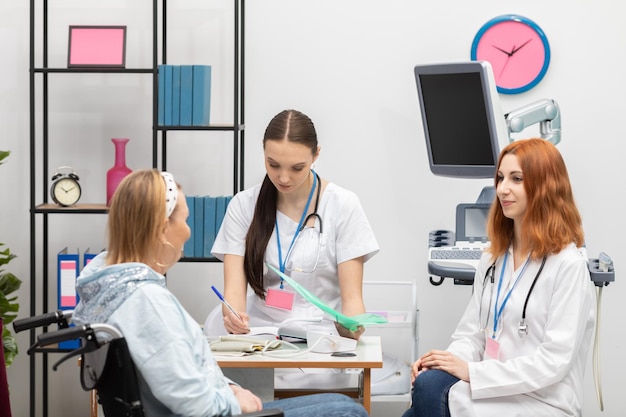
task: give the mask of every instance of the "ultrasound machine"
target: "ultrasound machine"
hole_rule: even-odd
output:
[[[484,61],[416,65],[414,71],[430,168],[434,175],[458,178],[493,178],[501,147],[514,140],[511,135],[532,125],[539,124],[540,137],[556,145],[561,140],[561,117],[558,105],[554,100],[546,99],[535,102],[505,114],[501,112],[495,80],[490,64]],[[452,278],[457,285],[472,285],[475,270],[483,250],[489,245],[486,230],[486,221],[491,204],[495,197],[495,187],[489,186],[484,188],[474,203],[461,203],[456,206],[456,231],[442,230],[432,230],[429,235],[428,264],[431,285],[441,285],[445,278]],[[592,278],[597,286],[603,286],[614,280],[612,261],[603,252],[599,259],[590,259],[589,266]]]
[[[495,82],[490,64],[486,62],[473,61],[468,62],[422,65],[417,65],[414,70],[431,173],[436,175],[459,178],[493,178],[501,146],[514,140],[509,134],[520,132],[528,126],[539,124],[540,136],[556,145],[560,142],[561,133],[560,112],[557,103],[552,100],[541,100],[503,115],[500,110]],[[486,229],[486,223],[491,205],[495,198],[495,190],[493,186],[484,188],[475,203],[456,205],[456,231],[434,230],[429,233],[428,268],[430,284],[441,285],[445,278],[452,278],[457,285],[472,285],[477,265],[483,251],[489,244]],[[600,311],[602,289],[614,280],[613,260],[602,251],[598,258],[589,259],[588,264],[591,279],[596,286],[598,311]],[[594,365],[594,380],[601,411],[603,409],[599,373]],[[598,335],[600,323],[596,323],[596,337],[593,350],[594,364],[599,363]]]

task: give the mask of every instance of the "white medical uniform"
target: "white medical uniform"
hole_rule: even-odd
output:
[[[494,305],[503,262],[502,256],[496,263],[493,288],[489,279],[483,295],[483,278],[491,262],[486,255],[482,258],[476,274],[473,296],[452,338],[452,344],[446,349],[469,363],[470,383],[460,381],[452,386],[449,393],[449,406],[452,417],[528,416],[539,417],[580,416],[582,412],[584,370],[594,329],[596,311],[594,286],[590,279],[585,251],[571,244],[557,254],[549,256],[530,296],[526,311],[527,334],[520,338],[518,328],[527,294],[542,260],[531,261],[512,291],[499,322],[495,338],[500,344],[500,360],[485,358],[485,333],[490,337],[493,331]],[[498,303],[499,307],[523,267],[514,270],[512,259],[513,253],[509,252]],[[479,330],[488,323],[486,333]],[[487,321],[487,308],[490,314]]]
[[[380,250],[371,227],[356,194],[329,182],[321,195],[318,207],[318,213],[322,219],[323,232],[317,267],[312,273],[284,271],[290,276],[332,308],[338,311],[342,311],[337,268],[340,263],[363,256],[366,262]],[[260,184],[236,194],[228,205],[228,209],[212,249],[212,254],[223,261],[225,253],[244,256],[246,235],[253,218],[256,203],[260,189]],[[295,294],[292,311],[267,306],[263,300],[253,294],[248,296],[247,311],[250,316],[250,326],[278,326],[285,320],[302,318],[323,317],[322,311],[302,297],[285,282],[284,289]],[[277,211],[283,261],[299,224],[282,213]],[[293,248],[293,256],[309,258],[303,264],[314,265],[318,250],[317,234],[309,241],[300,238]],[[220,305],[209,316],[205,324],[205,334],[212,336],[226,333],[223,324]],[[279,261],[275,227],[265,252],[265,262],[279,269]],[[280,285],[280,277],[270,270],[264,275],[264,288],[278,289]],[[330,328],[334,329],[334,325],[329,321]],[[315,226],[319,231],[319,220]]]

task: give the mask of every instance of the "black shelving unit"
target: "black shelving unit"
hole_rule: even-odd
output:
[[[48,192],[50,184],[49,153],[49,104],[48,89],[51,76],[58,77],[64,74],[109,73],[152,75],[153,84],[152,143],[152,167],[163,170],[167,169],[168,131],[220,131],[232,132],[234,165],[233,176],[233,194],[243,189],[244,159],[244,0],[233,0],[234,14],[234,43],[233,47],[234,71],[234,92],[233,121],[232,125],[186,126],[158,126],[158,81],[159,47],[163,64],[167,63],[167,0],[161,0],[161,12],[159,17],[159,0],[152,0],[152,66],[147,68],[51,68],[48,64],[48,6],[49,0],[30,0],[30,49],[29,56],[30,128],[29,157],[30,189],[30,317],[50,311],[48,296],[50,292],[49,281],[56,278],[48,274],[50,261],[48,253],[49,227],[49,216],[61,214],[106,214],[108,210],[106,204],[79,204],[68,208],[49,203]],[[43,349],[36,355],[41,355],[41,382],[37,382],[38,368],[35,355],[29,357],[30,398],[30,417],[40,416],[48,417],[48,354],[67,352],[59,349]],[[41,26],[40,52],[36,50],[36,24]],[[183,258],[188,262],[215,262],[214,258]],[[30,345],[35,344],[38,329],[31,329],[30,334]],[[38,389],[41,393],[41,411],[36,414]],[[42,65],[36,66],[36,52],[41,53]],[[41,105],[41,121],[36,118],[37,104]],[[38,184],[42,185],[41,194],[37,192]],[[161,25],[161,38],[159,41],[159,21]],[[39,295],[37,290],[39,282],[42,286]],[[41,225],[36,221],[41,217]]]
[[[232,132],[233,148],[233,195],[244,188],[244,139],[245,135],[244,110],[244,65],[245,35],[244,31],[245,13],[245,0],[233,0],[234,14],[234,23],[233,66],[234,70],[233,79],[233,124],[216,124],[205,126],[157,126],[157,130],[161,132],[160,143],[157,135],[154,136],[153,151],[153,166],[158,167],[158,149],[161,153],[161,161],[160,166],[161,170],[167,170],[167,157],[168,131],[209,131]],[[167,65],[167,0],[162,0],[162,63]],[[221,262],[215,257],[182,257],[179,262],[197,263],[202,262]],[[155,100],[153,111],[154,120],[156,120],[158,108]],[[157,80],[155,76],[154,94],[156,98]]]
[[[234,76],[233,89],[234,102],[233,107],[233,125],[185,126],[158,126],[157,130],[161,131],[161,141],[160,146],[162,159],[161,164],[162,171],[167,169],[167,131],[231,131],[233,135],[233,157],[234,161],[233,178],[233,195],[243,189],[244,167],[244,53],[245,46],[244,41],[245,0],[233,0],[234,14],[233,26],[234,30],[233,59]],[[167,0],[162,0],[162,63],[167,65]],[[159,145],[155,136],[153,163],[156,167]],[[156,120],[158,110],[155,102],[153,119]],[[155,76],[155,98],[157,86]]]

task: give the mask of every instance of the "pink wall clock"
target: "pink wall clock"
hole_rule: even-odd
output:
[[[484,24],[475,35],[471,48],[471,60],[487,61],[492,65],[498,92],[505,94],[516,94],[524,92],[536,86],[544,77],[548,69],[550,61],[550,47],[546,36],[541,28],[530,19],[517,15],[510,14],[496,17]]]

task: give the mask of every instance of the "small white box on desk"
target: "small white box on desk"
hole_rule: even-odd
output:
[[[340,352],[355,351],[357,344],[357,340],[318,331],[307,331],[306,335],[307,345],[312,352],[319,353],[327,353]]]

